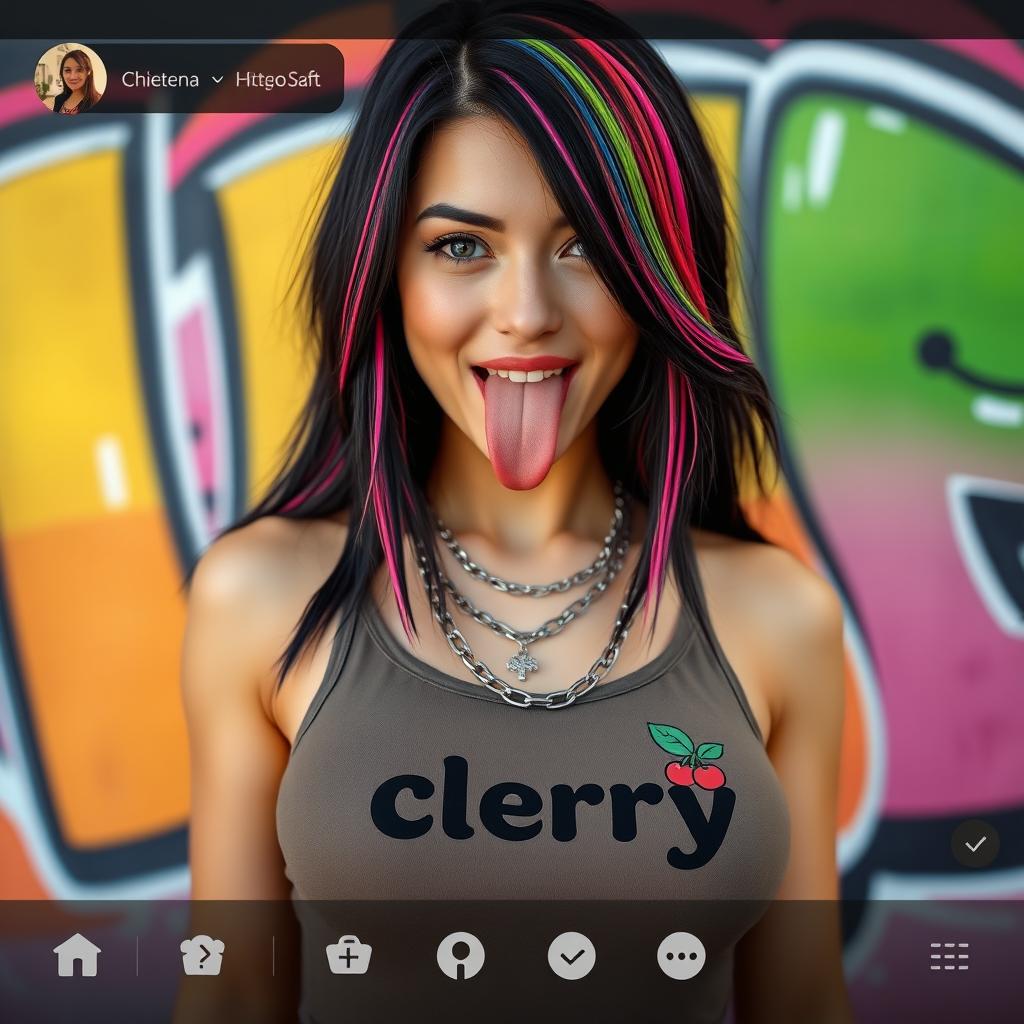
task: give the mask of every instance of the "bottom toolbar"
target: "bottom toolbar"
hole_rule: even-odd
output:
[[[672,1021],[721,1021],[729,1014],[737,935],[768,918],[777,945],[771,960],[781,986],[802,976],[798,949],[807,949],[807,935],[829,940],[841,928],[847,985],[858,1020],[918,1019],[936,1022],[983,1018],[988,1023],[1013,1020],[1024,996],[1024,973],[1014,968],[1024,949],[1024,901],[850,901],[840,904],[803,902],[755,903],[736,901],[286,901],[237,902],[164,900],[95,902],[0,902],[0,1007],[19,1024],[123,1020],[199,1024],[203,1022],[389,1020],[413,1013],[417,1022],[486,1015],[489,1023],[545,1014],[590,1022],[663,1020],[668,1007]]]

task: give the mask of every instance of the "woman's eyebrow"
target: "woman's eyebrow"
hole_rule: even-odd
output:
[[[502,220],[480,213],[456,207],[446,203],[438,203],[427,207],[418,214],[415,223],[428,218],[434,217],[454,220],[502,233],[505,229],[505,224]],[[568,226],[568,219],[563,215],[557,218],[552,224],[553,229]]]

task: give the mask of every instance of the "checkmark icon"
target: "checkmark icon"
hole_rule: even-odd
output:
[[[588,975],[596,965],[596,952],[593,942],[584,934],[577,932],[564,932],[553,940],[548,949],[547,957],[549,966],[555,975],[567,981],[579,981]]]
[[[950,849],[952,856],[962,867],[974,870],[987,868],[998,860],[1000,849],[1000,838],[998,830],[989,822],[982,819],[969,819],[958,824],[954,829],[950,838]],[[568,948],[577,948],[573,945]]]

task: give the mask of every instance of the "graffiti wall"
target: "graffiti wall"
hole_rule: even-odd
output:
[[[718,157],[739,243],[738,317],[782,409],[785,472],[770,503],[749,506],[756,522],[831,580],[844,599],[847,631],[847,710],[837,842],[846,895],[873,898],[1024,893],[1024,373],[1019,275],[1024,262],[1024,56],[1006,45],[798,41],[747,47],[666,41],[658,47],[693,97]],[[0,90],[0,897],[142,897],[187,895],[188,762],[177,670],[184,615],[183,576],[215,531],[241,512],[270,474],[307,383],[299,319],[288,294],[323,177],[339,151],[382,41],[346,42],[347,99],[339,113],[324,116],[178,115],[47,118],[32,88],[33,61],[46,45],[6,44]],[[963,873],[950,856],[950,834],[967,817],[997,825],[1007,854],[990,870]]]

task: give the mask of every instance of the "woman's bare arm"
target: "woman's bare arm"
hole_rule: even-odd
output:
[[[275,801],[289,754],[289,743],[275,725],[269,711],[273,664],[294,623],[286,619],[285,596],[295,589],[294,577],[287,579],[289,554],[281,523],[263,520],[215,542],[202,558],[191,581],[180,677],[190,744],[191,794],[190,855],[193,900],[190,934],[206,934],[226,942],[220,978],[183,979],[175,1021],[214,1020],[217,1014],[230,1012],[234,1020],[294,1020],[295,978],[290,966],[297,962],[298,941],[288,899],[289,887],[276,834]]]
[[[811,1020],[825,1024],[850,1024],[852,1018],[843,977],[835,846],[839,760],[844,700],[843,616],[841,603],[831,586],[785,551],[766,551],[746,598],[754,603],[747,618],[755,625],[772,706],[772,727],[767,750],[786,796],[790,818],[790,860],[775,902],[736,948],[736,1008],[738,1024],[756,1024],[787,1020]]]
[[[276,584],[274,558],[257,551],[256,535],[244,536],[244,531],[219,540],[200,560],[191,585],[182,660],[182,690],[190,743],[191,793],[190,861],[193,899],[287,899],[288,887],[276,835],[274,812],[278,788],[289,754],[289,744],[272,720],[266,698],[272,662],[281,652],[268,646],[281,638],[280,606],[273,598]]]

